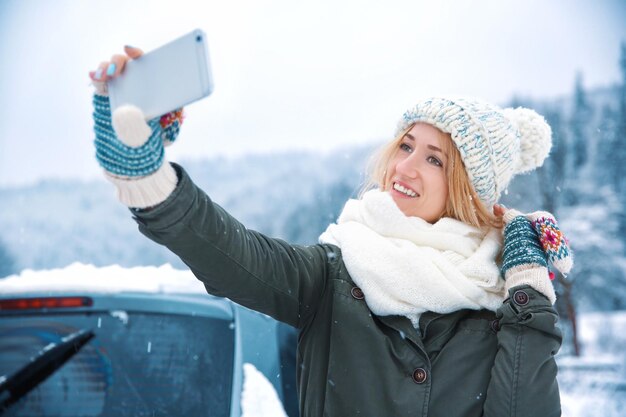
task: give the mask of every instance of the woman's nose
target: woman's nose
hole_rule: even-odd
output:
[[[396,165],[396,170],[400,173],[410,178],[417,178],[419,175],[419,164],[417,158],[415,158],[415,155],[410,155],[410,156],[399,162],[397,166]]]

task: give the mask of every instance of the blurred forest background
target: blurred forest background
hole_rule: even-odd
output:
[[[576,263],[573,272],[566,278],[560,277],[555,283],[560,297],[557,306],[566,325],[565,353],[576,353],[580,347],[575,344],[575,312],[590,312],[626,310],[626,145],[626,44],[622,44],[619,65],[622,77],[621,83],[593,89],[585,89],[584,74],[579,74],[568,97],[513,97],[501,106],[524,106],[533,108],[545,116],[552,128],[554,145],[550,157],[543,167],[534,173],[516,178],[503,197],[504,204],[526,211],[547,210],[555,213],[574,250]],[[0,278],[28,269],[48,269],[66,266],[74,262],[90,263],[99,266],[114,264],[125,266],[172,264],[180,268],[185,267],[179,260],[160,247],[141,236],[129,213],[115,200],[113,187],[104,181],[44,180],[33,186],[0,188]],[[345,148],[331,153],[293,152],[200,160],[179,161],[215,202],[223,206],[248,227],[292,242],[313,243],[330,222],[334,221],[347,199],[356,195],[363,181],[368,158],[375,149],[370,146]]]

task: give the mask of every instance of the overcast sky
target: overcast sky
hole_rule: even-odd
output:
[[[167,151],[169,159],[282,151],[297,148],[325,151],[360,143],[371,143],[388,139],[403,111],[420,97],[436,94],[474,95],[503,105],[515,94],[543,99],[570,93],[577,70],[583,73],[586,87],[606,86],[619,81],[619,44],[626,39],[626,0],[609,0],[374,1],[362,0],[174,1],[0,0],[0,186],[28,184],[46,178],[93,178],[101,175],[93,157],[90,97],[91,91],[86,73],[128,43],[150,50],[199,26],[207,32],[216,89],[212,97],[189,106],[180,141]]]

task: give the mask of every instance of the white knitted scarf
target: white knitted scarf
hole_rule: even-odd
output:
[[[501,232],[493,228],[487,232],[451,218],[443,218],[433,225],[417,217],[407,217],[402,213],[388,193],[377,190],[370,190],[359,200],[348,200],[336,224],[331,224],[320,237],[320,242],[334,244],[340,247],[345,265],[354,282],[361,288],[371,311],[380,316],[393,315],[407,316],[417,328],[420,315],[426,311],[447,313],[463,309],[488,309],[494,311],[501,306],[504,298],[504,282],[500,277],[500,272],[495,260],[501,248]]]

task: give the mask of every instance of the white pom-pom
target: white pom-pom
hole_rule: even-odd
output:
[[[530,109],[520,107],[515,109],[509,108],[504,110],[505,116],[510,120],[520,133],[520,159],[515,173],[521,173],[530,171],[541,166],[548,155],[552,145],[551,135],[552,136],[551,128],[542,116]]]
[[[149,138],[151,134],[151,130],[145,119],[143,112],[138,107],[130,105],[122,105],[115,110],[112,115],[112,124],[115,131],[121,141],[125,144],[131,147],[138,147],[144,144]]]

